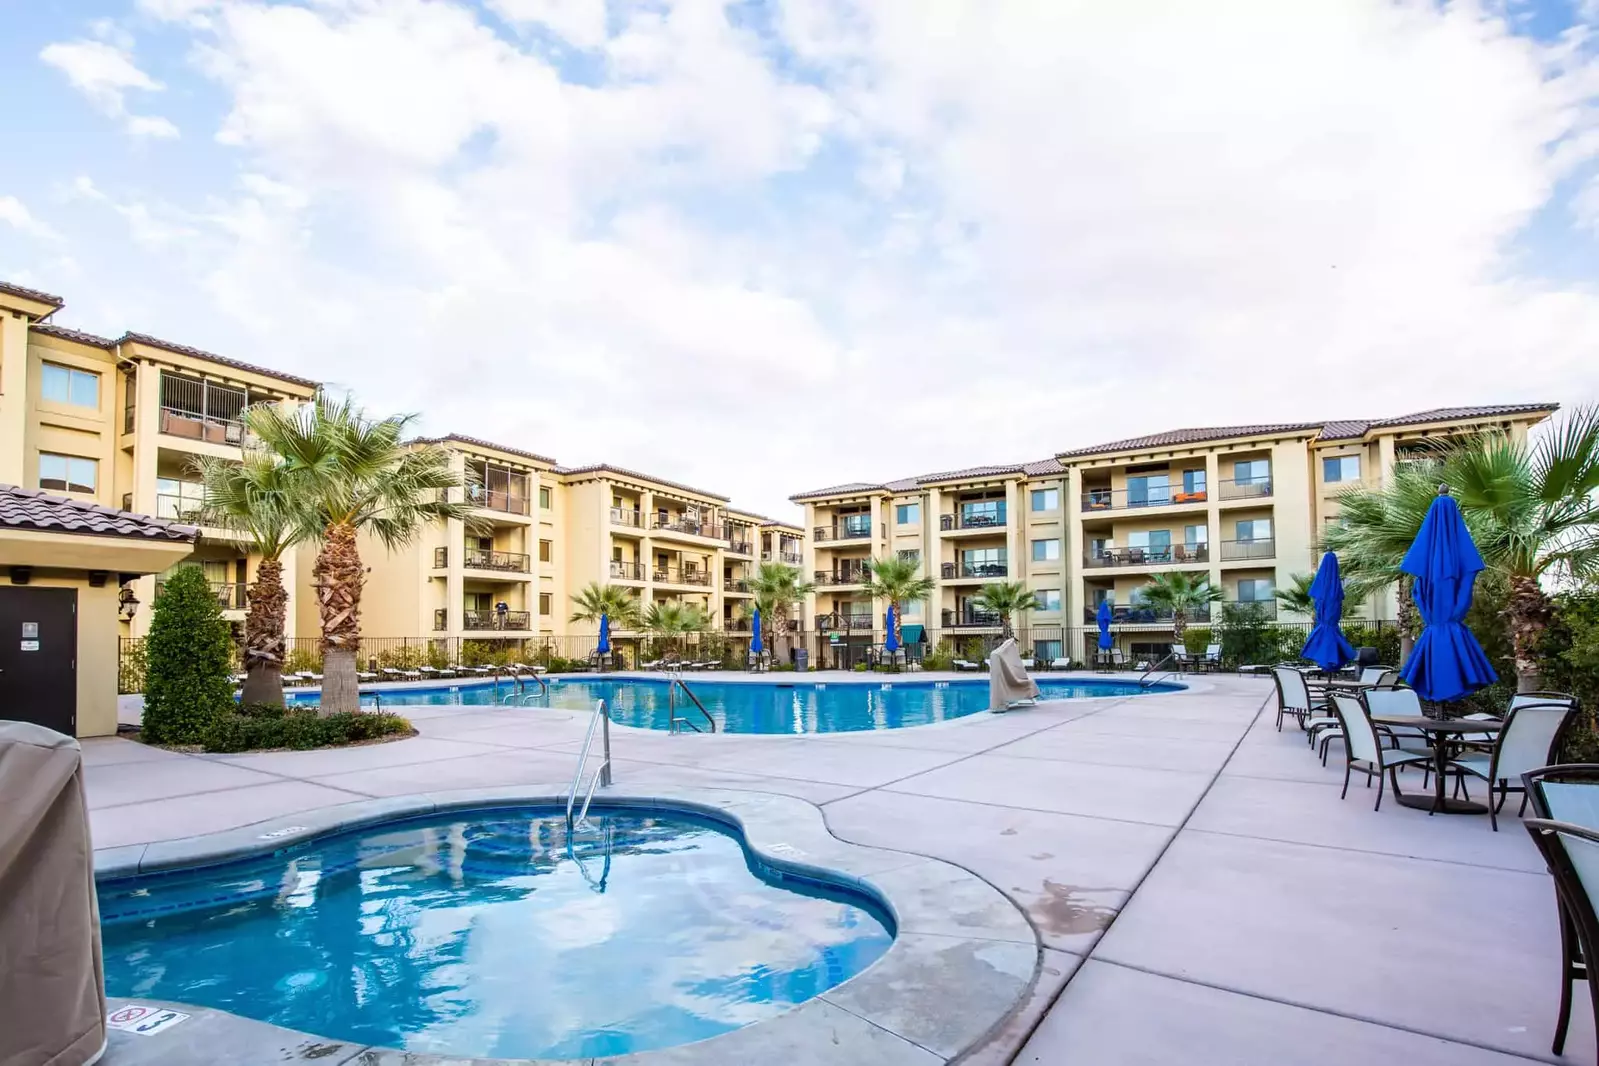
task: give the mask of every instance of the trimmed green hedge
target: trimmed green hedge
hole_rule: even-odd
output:
[[[397,715],[377,713],[344,713],[321,717],[315,708],[288,708],[256,704],[219,717],[204,734],[202,742],[205,751],[223,753],[282,748],[301,750],[338,746],[412,732],[413,728],[408,720]]]
[[[228,624],[222,619],[219,603],[199,566],[185,565],[168,574],[154,602],[151,626],[144,645],[146,671],[142,731],[150,742],[167,744],[197,744],[216,721],[230,712],[233,705],[231,673],[233,644]]]

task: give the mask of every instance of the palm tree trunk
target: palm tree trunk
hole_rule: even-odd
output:
[[[1002,626],[1002,640],[1014,640],[1014,631],[1011,616],[1008,612],[1002,612],[1001,616]]]
[[[1173,613],[1173,624],[1174,644],[1183,645],[1187,622],[1186,615],[1184,611],[1176,609]]]
[[[246,677],[241,695],[242,705],[264,704],[281,707],[284,701],[281,670],[285,659],[286,644],[284,635],[287,595],[282,583],[282,564],[278,558],[263,558],[259,564],[256,580],[250,590],[248,610],[245,621],[245,657]]]
[[[1512,641],[1518,692],[1532,692],[1541,688],[1541,672],[1537,656],[1538,645],[1551,616],[1551,608],[1548,598],[1534,577],[1519,575],[1509,578],[1509,595],[1505,613]]]
[[[359,602],[365,575],[359,556],[355,528],[340,522],[327,528],[313,571],[314,582],[319,601],[324,678],[321,689],[320,712],[323,716],[356,711],[360,708],[356,660],[360,635]]]

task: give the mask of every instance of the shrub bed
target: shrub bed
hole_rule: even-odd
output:
[[[415,732],[410,722],[401,716],[381,713],[344,713],[321,717],[314,707],[281,708],[268,705],[254,705],[223,715],[211,724],[200,740],[205,752],[228,753],[270,749],[304,750],[341,746],[392,736],[409,735]]]

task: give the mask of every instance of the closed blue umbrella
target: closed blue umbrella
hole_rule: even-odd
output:
[[[602,612],[599,627],[598,650],[599,654],[609,654],[611,651],[610,628],[608,613]]]
[[[896,610],[891,603],[886,614],[886,635],[884,645],[884,651],[890,654],[898,651],[900,646],[896,629]]]
[[[1110,627],[1112,620],[1112,608],[1109,599],[1102,599],[1099,605],[1096,617],[1098,629],[1098,647],[1103,650],[1107,650],[1112,647],[1113,641],[1110,631]]]
[[[1463,622],[1471,603],[1476,575],[1486,567],[1468,531],[1457,502],[1441,487],[1399,569],[1413,576],[1412,595],[1425,624],[1400,675],[1422,698],[1436,702],[1454,701],[1492,683],[1498,678],[1477,640]]]
[[[750,645],[750,652],[753,657],[762,654],[763,648],[761,614],[758,607],[752,611],[752,627],[753,633]]]
[[[1330,671],[1341,669],[1355,658],[1355,651],[1341,632],[1340,625],[1344,602],[1344,591],[1340,576],[1337,556],[1332,551],[1323,555],[1316,575],[1310,586],[1309,593],[1314,606],[1314,623],[1301,653],[1302,657],[1316,663],[1321,669]]]

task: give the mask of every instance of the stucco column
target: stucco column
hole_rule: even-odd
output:
[[[31,487],[37,482],[28,476],[25,446],[28,400],[28,323],[25,317],[0,311],[0,483]]]
[[[1207,582],[1214,588],[1222,588],[1220,560],[1221,552],[1221,542],[1224,538],[1220,508],[1222,469],[1220,455],[1213,451],[1206,454],[1206,476],[1207,494],[1206,523],[1208,560],[1207,569]]]
[[[1018,481],[1008,480],[1005,485],[1007,565],[1008,569],[1007,581],[1026,581],[1027,560],[1023,553],[1026,543],[1028,515],[1024,508]],[[1018,619],[1019,624],[1025,624],[1025,619]]]
[[[1062,507],[1064,537],[1062,567],[1065,589],[1063,596],[1063,621],[1068,629],[1082,628],[1086,601],[1084,578],[1084,554],[1087,549],[1087,540],[1082,528],[1082,477],[1079,467],[1069,467],[1063,480]]]

